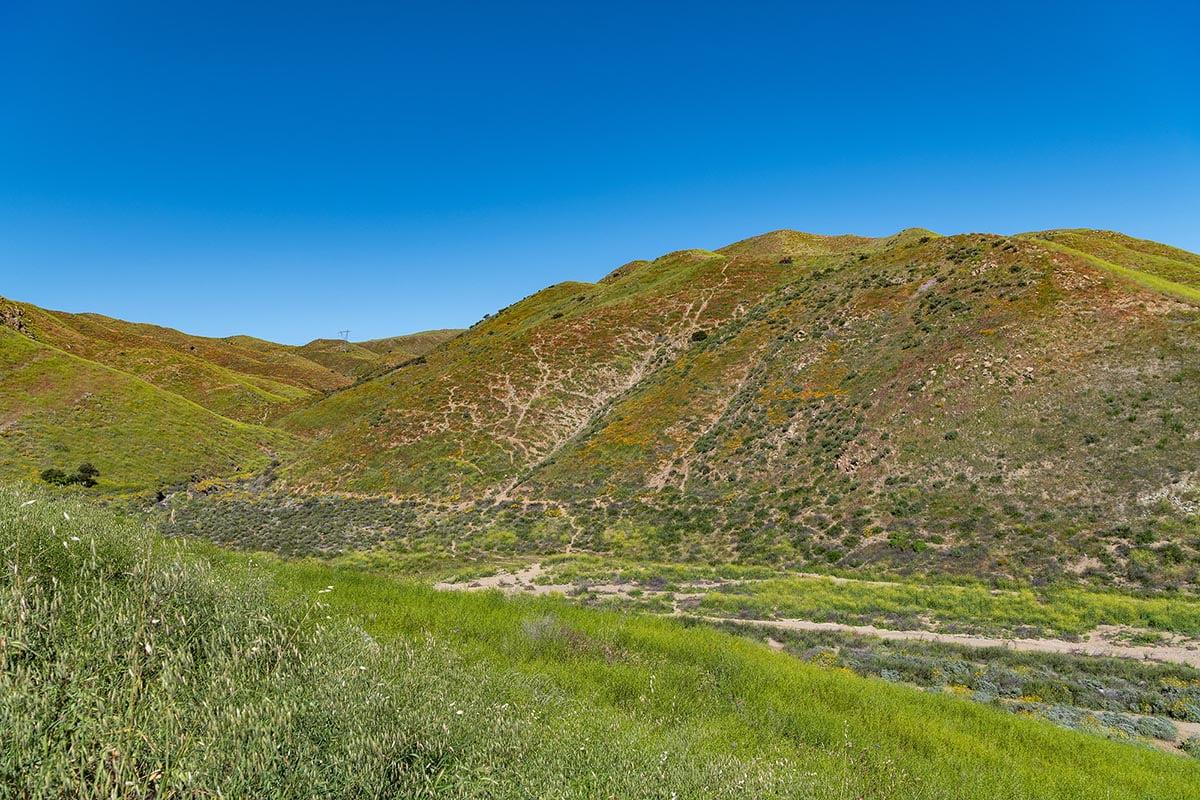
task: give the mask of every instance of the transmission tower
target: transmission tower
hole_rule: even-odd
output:
[[[343,342],[342,348],[343,352],[348,350],[349,338],[350,330],[339,330],[339,337]]]

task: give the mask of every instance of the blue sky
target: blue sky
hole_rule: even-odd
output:
[[[594,280],[628,260],[688,247],[712,248],[775,228],[882,236],[906,227],[1009,233],[1055,227],[1111,228],[1200,252],[1200,11],[1186,2],[898,3],[640,3],[160,2],[9,0],[0,4],[0,295],[58,309],[96,312],[216,336],[241,332],[295,344],[350,328],[356,340],[470,322],[561,279]]]

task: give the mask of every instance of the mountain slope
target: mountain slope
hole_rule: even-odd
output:
[[[1193,574],[1200,489],[1200,312],[1184,295],[1137,286],[1108,263],[1182,286],[1195,256],[1099,232],[939,237],[922,230],[883,239],[775,232],[713,252],[692,249],[626,265],[596,284],[559,284],[488,318],[421,362],[332,395],[283,419],[285,429],[318,440],[284,470],[291,487],[433,499],[467,508],[535,502],[563,505],[575,546],[602,550],[628,538],[613,516],[661,538],[665,556],[841,563],[936,564],[972,572],[1058,574],[1100,568],[1187,582]]]
[[[691,249],[624,265],[595,283],[558,283],[486,318],[465,332],[443,331],[364,343],[318,340],[298,349],[246,337],[212,340],[91,315],[71,315],[0,302],[5,344],[8,372],[49,391],[39,406],[12,380],[2,404],[11,443],[4,468],[29,475],[58,464],[47,442],[76,454],[97,448],[71,438],[79,399],[99,385],[110,394],[107,416],[90,427],[108,448],[130,430],[129,448],[144,454],[117,471],[125,485],[155,488],[168,478],[227,474],[266,463],[263,447],[282,454],[280,489],[405,501],[349,511],[313,535],[333,543],[378,542],[402,528],[485,552],[588,550],[636,557],[960,572],[1045,579],[1074,575],[1162,588],[1195,582],[1200,561],[1200,348],[1200,256],[1106,231],[1050,231],[1006,237],[978,233],[948,237],[912,228],[882,239],[776,231],[714,251]],[[163,431],[150,387],[169,394],[178,434]],[[391,519],[378,530],[354,518],[359,512]],[[171,435],[181,440],[176,452],[154,454]],[[209,425],[193,401],[219,416]],[[268,422],[283,433],[234,421]]]
[[[296,350],[306,358],[340,374],[357,379],[379,374],[407,361],[418,358],[461,333],[460,329],[444,329],[354,343],[333,339],[317,339]]]
[[[1181,298],[1186,301],[1200,302],[1200,255],[1146,240],[1137,239],[1112,231],[1075,230],[1056,230],[1027,234],[1021,237],[1048,242],[1067,251],[1084,255],[1092,264],[1145,287]]]

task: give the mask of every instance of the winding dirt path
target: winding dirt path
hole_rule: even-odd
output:
[[[726,622],[794,631],[831,631],[876,637],[888,640],[908,640],[947,643],[977,648],[1002,648],[1022,651],[1105,657],[1115,657],[1183,664],[1200,668],[1200,646],[1152,645],[1148,646],[1126,645],[1111,641],[1111,636],[1124,630],[1113,626],[1102,626],[1093,631],[1081,642],[1058,639],[1001,638],[914,630],[895,630],[866,625],[854,625],[796,619],[768,620],[700,616],[695,618],[711,622]]]
[[[676,610],[669,616],[688,616],[708,622],[723,622],[795,631],[829,631],[889,639],[947,643],[975,648],[1001,648],[1022,651],[1103,657],[1114,657],[1182,664],[1200,668],[1200,641],[1189,640],[1153,645],[1128,645],[1115,640],[1118,636],[1129,633],[1130,629],[1113,626],[1100,626],[1079,641],[1049,638],[1007,638],[917,630],[895,630],[866,625],[855,625],[799,619],[747,619],[691,615],[679,608],[678,601],[699,598],[703,594],[641,590],[641,597],[668,596],[676,602]],[[535,582],[549,570],[540,563],[533,563],[513,573],[503,573],[462,583],[437,583],[434,588],[441,590],[468,591],[498,589],[508,594],[546,595],[554,593],[569,594],[580,588],[573,584],[539,584]],[[619,582],[607,584],[588,584],[587,589],[592,592],[613,597],[632,598],[630,592],[642,589],[635,584]],[[686,588],[708,588],[704,581]]]

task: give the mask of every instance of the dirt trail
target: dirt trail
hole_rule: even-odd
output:
[[[797,631],[831,631],[873,636],[889,640],[910,640],[947,643],[979,648],[1004,648],[1023,651],[1129,658],[1181,664],[1200,667],[1200,648],[1172,645],[1152,645],[1148,646],[1126,645],[1111,641],[1111,635],[1125,630],[1114,626],[1102,626],[1093,631],[1081,642],[1057,639],[999,638],[915,630],[895,630],[866,625],[853,625],[795,619],[773,620],[735,619],[720,617],[697,617],[709,622],[728,622]]]
[[[555,591],[565,593],[571,589],[572,585],[540,586],[533,582],[548,570],[539,563],[534,563],[514,573],[501,572],[495,575],[458,583],[440,582],[433,585],[436,590],[473,591],[491,589],[500,589],[509,594],[520,592],[539,594],[547,594]]]
[[[905,640],[947,643],[977,648],[1004,648],[1022,651],[1128,658],[1182,664],[1200,668],[1200,642],[1177,642],[1152,645],[1128,645],[1114,639],[1131,631],[1117,626],[1100,626],[1080,641],[1046,638],[1007,638],[917,630],[896,630],[871,626],[793,619],[776,619],[772,620],[695,616],[709,622],[727,622],[796,631],[830,631],[872,636],[888,640]],[[506,593],[542,595],[555,593],[568,594],[581,588],[574,584],[537,584],[537,580],[550,571],[540,563],[533,563],[513,573],[503,573],[462,583],[437,583],[434,588],[441,590],[468,591],[498,589]],[[618,582],[609,584],[589,584],[586,589],[597,594],[628,599],[634,597],[629,592],[640,591],[642,597],[667,596],[676,604],[673,616],[686,615],[679,602],[701,598],[701,593],[646,591],[634,583]],[[680,587],[696,589],[710,588],[708,582],[700,581]],[[776,641],[772,646],[783,647]]]
[[[461,591],[478,591],[497,588],[507,594],[522,594],[545,595],[555,593],[570,594],[584,588],[584,584],[569,583],[559,584],[537,584],[536,580],[550,570],[539,563],[534,563],[513,573],[504,572],[490,576],[457,583],[439,582],[433,586],[438,590]],[[698,599],[704,595],[697,592],[674,592],[644,589],[635,583],[629,582],[587,583],[585,588],[594,594],[630,599],[636,596],[649,597],[665,597],[674,601]],[[717,588],[721,584],[713,581],[694,581],[681,583],[680,587],[700,590]],[[725,582],[726,585],[739,582]]]

